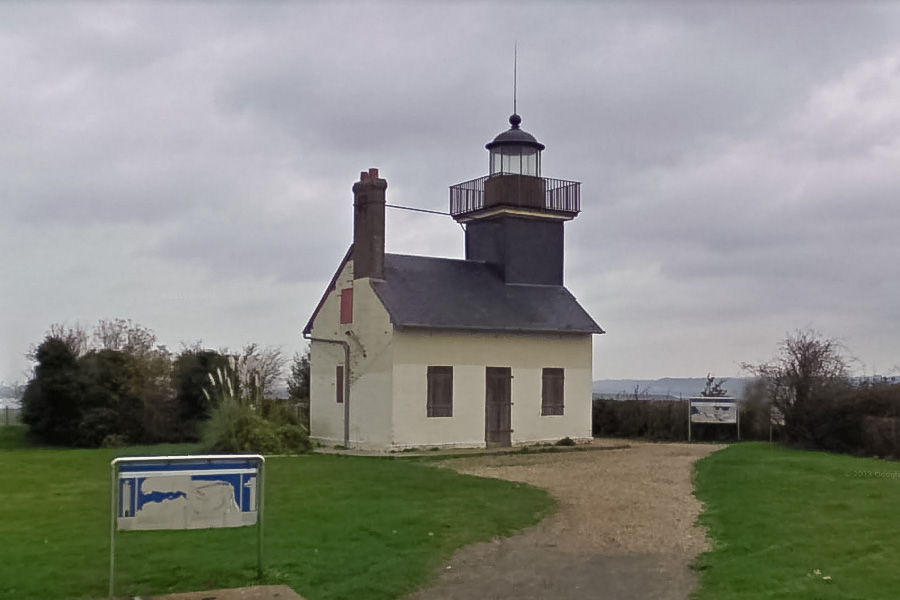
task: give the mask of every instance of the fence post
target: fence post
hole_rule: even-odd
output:
[[[692,440],[691,421],[691,401],[689,398],[687,401],[687,406],[688,428],[688,441],[690,444]]]

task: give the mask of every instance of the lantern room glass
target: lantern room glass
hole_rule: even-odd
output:
[[[492,149],[490,155],[491,160],[490,171],[491,175],[504,174],[524,175],[538,177],[540,176],[540,151],[533,147],[514,145],[509,146],[500,146]]]

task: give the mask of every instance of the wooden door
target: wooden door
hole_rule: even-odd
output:
[[[511,443],[511,377],[511,367],[486,367],[486,413],[485,438],[487,447],[509,447]]]

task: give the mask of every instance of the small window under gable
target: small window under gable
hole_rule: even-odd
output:
[[[340,299],[340,323],[345,324],[352,323],[353,317],[353,287],[347,288],[341,290]]]
[[[542,371],[542,399],[541,412],[542,416],[553,415],[564,415],[564,368],[544,368]]]
[[[452,403],[453,389],[453,366],[429,366],[427,369],[427,417],[452,417],[453,401]]]

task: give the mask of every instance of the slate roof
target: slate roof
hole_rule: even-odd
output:
[[[386,254],[384,280],[372,280],[372,287],[388,312],[393,323],[400,327],[527,332],[599,334],[604,332],[564,286],[506,284],[494,268],[481,262],[452,259],[393,254]]]

